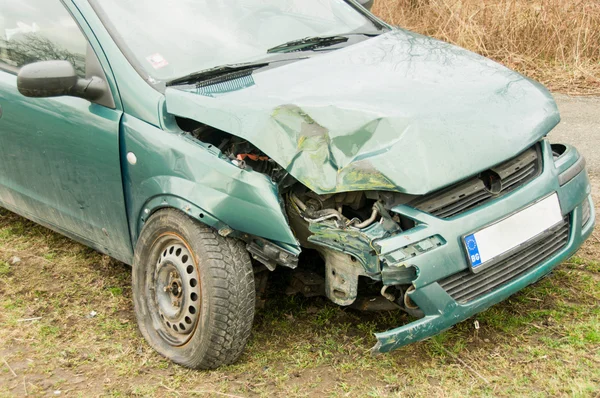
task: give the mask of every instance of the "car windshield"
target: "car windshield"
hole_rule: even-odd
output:
[[[113,36],[130,59],[149,76],[158,81],[166,81],[207,69],[227,64],[248,62],[268,57],[267,50],[286,42],[314,36],[328,36],[352,33],[376,33],[380,28],[355,7],[342,0],[118,0],[93,1],[94,7]]]

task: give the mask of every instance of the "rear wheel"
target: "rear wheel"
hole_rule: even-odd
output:
[[[254,316],[255,294],[253,271],[249,256],[242,242],[220,236],[212,229],[191,219],[181,212],[170,209],[157,211],[146,223],[137,244],[133,268],[133,292],[135,311],[141,333],[153,348],[172,361],[190,368],[210,369],[235,362],[241,354],[249,336]]]

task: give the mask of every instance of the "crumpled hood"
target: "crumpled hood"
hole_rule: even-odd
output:
[[[455,46],[403,30],[396,30],[339,50],[264,71],[228,83],[186,91],[182,86],[166,89],[166,106],[169,113],[198,121],[246,139],[285,168],[292,176],[319,194],[358,190],[385,190],[419,194],[427,193],[475,174],[516,155],[548,133],[560,120],[556,105],[549,92],[540,85],[490,60]]]

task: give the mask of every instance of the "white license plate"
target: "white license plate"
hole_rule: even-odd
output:
[[[537,202],[530,206],[496,223],[464,237],[464,242],[472,268],[475,271],[499,256],[542,233],[561,222],[563,218],[557,194],[555,193],[550,196]]]

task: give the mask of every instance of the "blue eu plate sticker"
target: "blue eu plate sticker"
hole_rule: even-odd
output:
[[[465,237],[465,245],[466,245],[470,261],[472,266],[475,267],[481,264],[481,258],[479,250],[475,236],[472,234]]]

